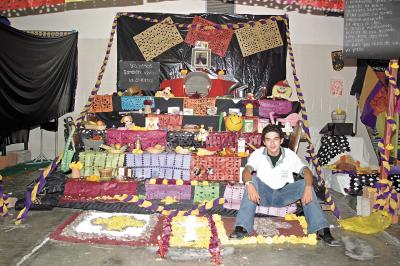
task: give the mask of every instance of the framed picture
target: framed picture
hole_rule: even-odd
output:
[[[210,68],[211,66],[211,50],[207,49],[199,48],[193,48],[192,51],[192,59],[191,57],[192,65],[196,68]]]
[[[173,107],[168,107],[167,109],[167,113],[170,114],[178,115],[180,112],[180,108],[179,106],[175,106]]]
[[[150,117],[146,116],[145,121],[145,127],[149,130],[158,130],[159,128],[159,118],[157,117]]]
[[[254,121],[251,119],[244,119],[243,124],[243,133],[252,133],[254,130]]]

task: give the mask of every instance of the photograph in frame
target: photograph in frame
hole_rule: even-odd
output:
[[[192,51],[192,64],[196,69],[198,68],[202,69],[211,67],[211,52],[209,49],[205,49],[193,48]]]

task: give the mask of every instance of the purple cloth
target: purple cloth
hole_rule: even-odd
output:
[[[157,177],[169,179],[177,179],[190,180],[190,171],[191,155],[184,155],[172,153],[151,154],[147,153],[144,153],[140,155],[131,154],[127,154],[126,159],[126,166],[132,169],[132,175],[137,178],[150,178]]]
[[[148,200],[163,199],[169,196],[169,197],[173,197],[177,199],[178,200],[190,200],[191,198],[191,185],[171,185],[149,184],[147,181],[145,185],[146,191],[146,199]]]

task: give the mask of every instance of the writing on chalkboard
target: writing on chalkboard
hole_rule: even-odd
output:
[[[344,20],[344,55],[347,57],[353,57],[367,59],[389,59],[398,58],[400,54],[400,19],[400,2],[393,0],[346,0],[346,6]]]
[[[160,66],[160,62],[129,61],[120,61],[119,70],[119,90],[124,91],[129,87],[135,85],[139,86],[142,90],[147,91],[156,91],[159,87]]]

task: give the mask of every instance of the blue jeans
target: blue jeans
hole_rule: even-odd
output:
[[[282,188],[278,189],[272,189],[264,183],[257,177],[253,176],[252,180],[253,184],[258,192],[260,197],[260,206],[284,207],[302,198],[305,186],[305,180],[299,180],[293,183],[288,184]],[[308,225],[307,229],[308,233],[313,233],[323,228],[330,227],[320,206],[318,199],[313,189],[313,197],[312,201],[303,207],[306,220]],[[250,201],[248,197],[247,189],[246,187],[241,204],[241,205],[236,218],[236,225],[245,228],[250,235],[253,231],[255,210],[257,206],[255,202]]]

